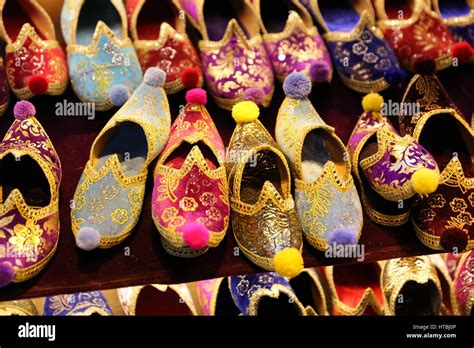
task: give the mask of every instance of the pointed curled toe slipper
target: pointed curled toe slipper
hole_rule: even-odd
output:
[[[286,159],[271,136],[258,119],[259,109],[255,102],[245,101],[235,105],[232,114],[237,124],[230,141],[227,152],[227,168],[228,172],[233,231],[238,247],[252,262],[269,271],[276,271],[282,275],[290,278],[299,274],[303,268],[303,260],[301,255],[303,243],[301,230],[295,209],[295,203],[291,194],[291,176],[289,167]]]
[[[434,74],[434,62],[431,61],[431,71],[426,70],[424,75],[419,74],[415,75],[407,88],[402,103],[419,105],[419,110],[415,113],[403,112],[399,119],[401,133],[413,136],[424,148],[432,154],[439,166],[440,174],[439,184],[436,190],[430,194],[417,197],[412,207],[412,220],[418,237],[424,244],[432,249],[453,252],[459,252],[474,249],[474,131],[443,88],[440,81]]]
[[[132,231],[137,222],[141,212],[149,164],[158,156],[168,140],[171,121],[168,100],[162,87],[166,79],[165,73],[160,68],[149,68],[145,74],[143,83],[139,86],[126,103],[109,121],[96,138],[91,148],[89,160],[86,164],[75,193],[71,213],[72,230],[76,238],[76,243],[79,248],[86,250],[111,247],[123,241]]]
[[[62,173],[59,158],[47,134],[35,117],[35,107],[27,101],[20,101],[15,105],[14,112],[16,118],[0,144],[0,287],[5,286],[12,282],[17,283],[26,281],[38,274],[46,265],[55,252],[59,238],[59,187]]]
[[[110,109],[114,106],[121,106],[139,85],[142,81],[142,72],[139,61],[132,42],[128,36],[127,17],[123,2],[119,0],[103,0],[99,1],[83,0],[66,0],[63,5],[61,16],[61,25],[64,37],[67,44],[68,62],[72,86],[76,94],[82,102],[94,103],[97,110],[101,111]]]
[[[301,73],[292,73],[286,79],[283,86],[286,96],[280,108],[277,119],[275,131],[277,143],[289,162],[295,176],[295,190],[296,210],[306,238],[311,245],[320,250],[327,250],[328,244],[344,242],[337,235],[345,235],[344,243],[357,243],[362,229],[363,220],[361,203],[351,173],[351,165],[347,151],[344,145],[335,133],[334,129],[326,124],[319,115],[307,97],[311,89],[311,82]]]
[[[56,38],[54,25],[50,17],[37,0],[1,0],[0,5],[0,35],[6,44],[5,55],[7,77],[10,87],[17,97],[21,99],[29,99],[36,95],[46,94],[51,95],[59,95],[63,94],[68,84],[68,69],[64,52]]]
[[[409,135],[401,136],[393,127],[386,116],[380,114],[383,108],[384,100],[379,94],[371,93],[364,97],[362,103],[364,111],[356,124],[348,143],[348,148],[352,163],[354,174],[360,186],[363,205],[370,219],[379,224],[387,226],[401,226],[409,220],[410,199],[417,193],[422,194],[430,194],[436,190],[439,180],[439,171],[435,159],[418,142]]]
[[[154,173],[155,182],[152,199],[152,216],[167,251],[175,256],[190,257],[199,256],[212,247],[218,246],[225,236],[229,223],[230,214],[228,185],[225,166],[225,147],[214,123],[205,106],[207,99],[205,91],[197,88],[187,92],[186,96],[187,104],[172,126],[169,140],[158,160]]]
[[[167,75],[167,80],[164,87],[168,95],[176,93],[186,88],[202,86],[203,82],[202,66],[197,52],[186,34],[186,18],[181,7],[177,1],[169,0],[161,1],[127,0],[126,7],[129,20],[131,35],[143,70],[156,66],[162,69]]]

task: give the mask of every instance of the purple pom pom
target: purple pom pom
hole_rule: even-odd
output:
[[[342,245],[353,245],[358,243],[357,234],[354,230],[347,229],[341,228],[342,229],[337,229],[332,231],[329,236],[328,240],[328,244],[331,245],[335,243],[335,244]]]
[[[243,99],[246,101],[251,101],[258,105],[262,105],[264,97],[264,93],[262,89],[257,87],[251,87],[246,89],[243,93]]]
[[[76,245],[81,249],[88,251],[95,249],[99,246],[100,240],[100,236],[99,232],[95,229],[90,227],[82,227],[78,232],[76,236]]]
[[[34,105],[31,102],[24,100],[17,102],[14,107],[14,115],[16,119],[20,120],[24,120],[30,117],[31,117],[35,116],[36,112]]]
[[[300,99],[307,97],[310,94],[312,86],[311,82],[303,73],[297,72],[293,72],[287,76],[283,84],[283,88],[286,95],[293,98]]]
[[[0,263],[0,288],[4,287],[11,283],[13,280],[15,276],[15,272],[14,270],[9,264],[5,263]]]
[[[401,83],[406,79],[407,75],[405,71],[395,66],[391,66],[385,73],[385,79],[389,85],[397,85]]]
[[[130,89],[126,86],[122,84],[117,84],[119,85],[114,85],[111,89],[109,94],[109,98],[113,105],[117,106],[118,107],[123,105],[129,98],[131,94]]]
[[[319,83],[324,82],[329,80],[331,70],[329,66],[326,62],[322,61],[317,61],[311,66],[310,71],[310,75],[313,81]]]
[[[147,69],[144,76],[144,82],[149,85],[153,87],[159,87],[164,85],[167,77],[165,72],[161,69],[157,67],[152,67]]]

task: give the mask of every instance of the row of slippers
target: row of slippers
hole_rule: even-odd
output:
[[[289,280],[274,273],[235,276],[201,281],[193,284],[163,285],[156,284],[118,289],[118,298],[126,315],[195,315],[228,316],[237,315],[284,316],[309,315],[474,315],[474,252],[456,255],[452,254],[404,258],[375,263],[326,267],[322,269],[306,269],[298,276]],[[44,303],[43,314],[51,316],[84,315],[112,315],[112,311],[105,296],[100,291],[47,297]],[[0,315],[37,315],[37,310],[30,299],[0,303]],[[196,296],[191,296],[194,287]]]
[[[314,82],[331,81],[333,72],[333,64],[344,83],[355,90],[366,93],[380,91],[403,80],[405,74],[398,64],[412,71],[414,61],[421,58],[433,58],[439,71],[453,64],[453,57],[460,61],[470,61],[473,54],[474,10],[469,0],[455,1],[434,0],[376,1],[363,0],[350,3],[310,0],[297,1],[243,0],[216,1],[192,0],[159,1],[127,0],[125,5],[121,0],[65,0],[61,15],[61,26],[67,46],[67,61],[55,35],[54,25],[46,12],[36,0],[2,0],[0,4],[1,36],[6,45],[6,77],[1,67],[0,109],[5,111],[8,100],[8,85],[21,100],[42,94],[59,95],[65,91],[70,77],[76,95],[83,101],[96,104],[96,110],[108,110],[114,105],[121,106],[141,82],[141,71],[157,65],[167,73],[165,90],[170,94],[192,86],[201,86],[205,78],[212,96],[221,107],[229,109],[248,94],[265,107],[269,104],[274,90],[274,75],[282,81],[293,71],[302,72]],[[186,22],[184,12],[200,34],[199,56],[186,34]],[[327,49],[313,22],[313,17],[324,31]],[[128,37],[129,25],[132,40]]]
[[[364,108],[346,148],[333,129],[321,119],[308,98],[313,84],[303,73],[290,73],[283,85],[286,97],[279,111],[276,124],[276,142],[258,119],[259,107],[251,101],[243,101],[234,106],[232,114],[237,124],[226,152],[224,144],[206,108],[207,95],[203,89],[192,89],[186,94],[187,104],[172,125],[164,84],[167,76],[158,68],[148,69],[141,84],[121,109],[109,120],[92,145],[89,158],[75,192],[71,213],[72,230],[79,248],[86,250],[114,247],[131,234],[141,214],[149,165],[158,157],[153,175],[152,216],[167,253],[182,257],[197,257],[223,241],[232,215],[232,229],[238,246],[251,261],[263,268],[291,278],[303,270],[303,234],[309,244],[321,251],[337,245],[357,245],[363,226],[362,205],[372,221],[387,226],[401,226],[409,220],[410,212],[417,236],[429,248],[453,252],[474,249],[474,181],[473,176],[474,131],[448,97],[434,73],[436,64],[432,61],[429,75],[416,74],[408,87],[403,102],[420,104],[419,114],[400,116],[401,136],[381,112],[383,100],[379,94],[368,94],[362,102]],[[36,111],[31,103],[21,100],[14,109],[16,119],[0,145],[2,184],[0,212],[0,285],[25,281],[37,274],[54,254],[59,238],[59,186],[61,179],[61,168],[58,156],[46,133],[34,116]],[[356,189],[352,174],[358,180],[362,201]],[[292,170],[294,181],[294,197],[292,193]]]

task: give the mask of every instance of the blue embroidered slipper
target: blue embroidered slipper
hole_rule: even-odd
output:
[[[92,292],[84,292],[66,295],[60,295],[45,298],[43,313],[44,316],[88,316],[92,315],[111,316],[112,312],[111,308],[107,300],[101,291],[96,291]]]
[[[92,146],[90,156],[76,190],[71,214],[72,228],[78,247],[85,250],[91,250],[97,248],[109,248],[119,243],[129,235],[137,222],[142,208],[148,166],[162,150],[168,140],[170,129],[170,114],[168,102],[163,86],[167,75],[159,68],[149,68],[145,74],[144,81],[127,102],[109,121],[97,137]]]

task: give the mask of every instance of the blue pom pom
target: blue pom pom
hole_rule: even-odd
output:
[[[397,85],[401,83],[406,79],[407,75],[405,71],[395,66],[391,66],[385,73],[385,80],[391,85]]]
[[[15,272],[14,270],[9,264],[5,263],[0,263],[0,288],[4,287],[11,283],[13,280],[15,276]]]
[[[328,240],[328,244],[331,245],[335,243],[335,244],[342,245],[353,245],[358,243],[357,234],[354,230],[347,229],[341,228],[342,229],[337,229],[332,231],[329,236]]]
[[[116,85],[114,85],[111,89],[109,94],[109,98],[113,105],[118,106],[122,106],[127,101],[130,96],[131,95],[130,90],[127,86],[120,84]]]
[[[81,249],[88,251],[95,249],[99,246],[100,240],[100,236],[99,232],[95,229],[90,227],[84,227],[80,229],[76,235],[76,245]]]
[[[303,73],[297,72],[293,72],[287,76],[283,84],[283,88],[286,95],[293,98],[300,99],[307,97],[310,94],[312,86],[311,81]]]
[[[157,67],[152,67],[147,69],[144,76],[144,82],[149,85],[153,87],[159,87],[164,85],[166,81],[166,73],[161,69]]]

